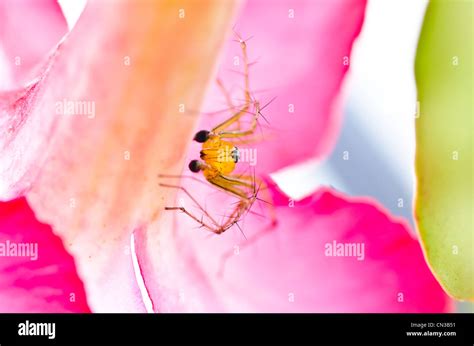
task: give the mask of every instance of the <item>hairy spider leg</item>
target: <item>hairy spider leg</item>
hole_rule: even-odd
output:
[[[237,37],[240,44],[242,50],[244,70],[244,83],[245,87],[244,94],[244,107],[240,109],[237,113],[225,121],[213,128],[211,132],[217,133],[227,128],[234,123],[240,120],[241,117],[247,113],[252,102],[249,86],[249,71],[246,40],[245,42],[238,34],[234,32]],[[228,95],[226,90],[221,83],[223,92],[230,101],[230,96]]]
[[[188,190],[181,186],[177,185],[166,184],[160,183],[160,186],[178,189],[184,192],[195,204],[211,222],[214,225],[212,225],[197,217],[183,206],[165,207],[165,210],[177,210],[183,212],[197,222],[203,227],[212,232],[218,234],[222,233],[238,222],[243,215],[251,206],[257,197],[255,187],[253,183],[230,176],[219,176],[211,182],[212,184],[233,196],[239,198],[239,201],[237,205],[226,219],[225,223],[219,224],[192,195]],[[251,195],[245,194],[245,187],[253,190]]]

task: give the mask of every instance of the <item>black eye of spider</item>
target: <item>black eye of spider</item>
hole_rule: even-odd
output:
[[[194,140],[200,143],[203,143],[208,140],[210,132],[206,130],[202,130],[198,132],[197,132],[194,137]]]
[[[188,166],[190,170],[191,171],[195,173],[199,172],[200,170],[200,164],[198,160],[191,160]]]

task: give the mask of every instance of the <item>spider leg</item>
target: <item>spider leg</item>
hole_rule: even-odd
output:
[[[231,213],[225,217],[225,219],[222,223],[218,223],[196,199],[191,194],[188,190],[181,186],[161,183],[159,185],[164,187],[173,188],[183,191],[197,206],[202,212],[211,222],[213,224],[210,224],[192,213],[183,206],[175,206],[165,207],[165,210],[180,211],[184,213],[198,223],[204,228],[214,233],[218,234],[222,233],[237,223],[245,212],[249,209],[253,202],[252,198],[247,197],[245,190],[253,187],[253,185],[247,181],[232,177],[219,176],[219,178],[209,182],[213,185],[225,191],[235,197],[239,198],[239,201]],[[179,176],[159,175],[162,177],[177,177]]]
[[[226,100],[226,103],[230,110],[234,110],[239,106],[234,105],[234,103],[232,101],[231,95],[229,91],[227,90],[222,81],[220,78],[216,78],[218,79],[216,81],[219,88],[224,96]],[[241,118],[239,117],[236,121],[237,127],[240,128],[241,124]],[[247,103],[246,103],[242,106],[245,107]]]
[[[158,174],[157,177],[160,178],[171,178],[182,179],[180,178],[190,179],[205,185],[208,186],[209,186],[206,180],[202,180],[193,175],[189,175],[181,174],[183,175],[162,174]]]
[[[257,197],[256,194],[255,183],[249,179],[241,179],[237,176],[220,175],[208,180],[211,184],[234,197],[238,198],[236,205],[232,212],[226,217],[226,221],[221,225],[224,231],[228,229],[240,221],[244,214],[249,211]]]
[[[218,77],[216,81],[219,88],[224,96],[226,100],[226,103],[230,110],[236,108],[236,107],[233,103],[229,92],[228,91],[225,87],[221,79],[219,78]]]
[[[212,226],[206,223],[201,219],[203,218],[200,219],[188,211],[183,207],[165,207],[165,210],[177,210],[182,212],[189,216],[203,227],[208,230],[214,233],[219,234],[223,232],[221,227],[219,226]]]
[[[250,199],[248,191],[250,189],[254,189],[254,185],[253,182],[249,182],[244,179],[239,179],[239,177],[226,176],[221,174],[209,180],[209,182],[218,188],[240,199],[240,200],[249,201]]]
[[[223,122],[212,129],[212,132],[218,133],[224,130],[233,124],[239,121],[241,117],[247,114],[249,108],[252,101],[250,93],[249,82],[249,65],[247,53],[247,47],[245,39],[244,41],[236,32],[236,35],[240,44],[242,52],[244,68],[244,84],[245,88],[244,93],[244,98],[245,100],[243,108],[236,113],[228,119]],[[221,90],[225,90],[221,82]],[[227,95],[228,99],[228,105],[230,100],[230,99]],[[224,93],[227,94],[227,92]],[[229,103],[232,104],[232,102]]]
[[[257,126],[258,120],[257,122],[260,112],[259,105],[258,101],[255,101],[256,112],[252,117],[251,123],[248,129],[243,131],[239,130],[231,131],[222,131],[218,132],[218,135],[222,138],[232,138],[253,135]]]
[[[180,190],[184,192],[198,207],[203,213],[205,216],[209,218],[214,225],[218,227],[220,225],[215,220],[200,204],[191,194],[188,190],[181,186],[177,185],[166,184],[160,183],[159,185],[163,187],[172,188]],[[180,206],[181,207],[165,207],[165,210],[180,210],[195,220],[203,225],[204,227],[209,228],[206,224],[201,221],[186,210],[184,207]]]
[[[253,192],[249,199],[249,200],[258,201],[262,202],[266,204],[270,207],[269,209],[272,225],[276,225],[277,220],[275,208],[272,201],[272,197],[269,191],[267,182],[259,177],[254,174],[244,174],[237,176],[226,176],[225,178],[229,181],[239,181],[237,182],[251,181],[251,183],[247,183],[245,186],[253,188]],[[263,199],[259,197],[260,192],[264,193],[267,199]]]
[[[177,210],[183,212],[197,222],[203,227],[217,234],[224,232],[238,222],[245,213],[249,212],[255,201],[261,201],[266,203],[271,206],[270,211],[272,220],[272,224],[276,224],[276,219],[274,209],[272,203],[258,197],[260,191],[267,193],[268,188],[266,182],[260,178],[253,175],[248,174],[246,175],[220,175],[208,180],[212,185],[234,197],[238,198],[236,205],[232,212],[226,216],[225,221],[221,223],[217,222],[207,211],[191,194],[187,189],[181,186],[161,183],[159,185],[165,187],[178,189],[184,192],[211,222],[211,225],[194,215],[182,206],[165,207],[165,210]],[[161,177],[178,178],[183,177],[192,179],[204,183],[203,181],[191,176],[167,175],[158,175]],[[258,188],[256,183],[258,181]],[[270,194],[267,195],[271,198]]]
[[[248,129],[243,131],[239,130],[231,131],[221,131],[217,134],[223,138],[235,138],[252,135],[254,134],[258,123],[258,119],[260,116],[268,122],[261,112],[265,108],[277,98],[275,97],[261,107],[258,101],[254,101],[255,113],[252,113],[253,115],[250,125]]]

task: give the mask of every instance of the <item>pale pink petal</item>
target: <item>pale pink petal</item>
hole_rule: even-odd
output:
[[[67,27],[66,22],[59,5],[57,1],[53,0],[0,0],[0,50],[3,50],[6,65],[11,79],[10,84],[18,86],[24,84],[38,75],[37,65],[45,62],[50,52],[67,32]],[[2,76],[3,81],[0,84],[0,90],[4,86],[6,76]]]
[[[310,197],[293,203],[277,187],[271,187],[278,223],[275,228],[271,228],[269,219],[250,214],[240,224],[248,240],[244,238],[236,226],[220,236],[209,236],[204,229],[197,229],[195,222],[183,214],[175,213],[141,233],[139,240],[141,266],[156,311],[239,311],[262,312],[443,312],[452,310],[451,302],[432,275],[425,261],[418,241],[411,236],[406,225],[400,220],[388,216],[388,212],[372,201],[361,198],[350,198],[328,189],[322,189]],[[326,245],[344,243],[364,245],[364,251],[348,257],[326,257]],[[210,196],[207,202],[208,210],[216,212],[221,199],[218,195],[213,203]],[[262,208],[262,212],[268,212],[267,206]],[[186,206],[193,210],[191,201]],[[254,211],[261,212],[256,205]]]
[[[352,46],[360,31],[363,22],[366,0],[277,0],[254,0],[247,2],[236,21],[234,30],[247,42],[249,61],[254,64],[250,67],[250,88],[263,107],[275,97],[277,98],[262,111],[269,123],[260,118],[264,140],[252,146],[258,148],[258,172],[269,173],[296,162],[311,158],[323,156],[330,150],[338,134],[341,114],[336,110],[336,99],[344,77],[349,67],[347,59],[350,55]],[[243,55],[239,43],[230,41],[225,48],[218,75],[230,93],[235,105],[243,104]],[[214,82],[214,86],[206,95],[204,111],[222,110],[227,107],[223,94]],[[203,117],[199,129],[210,129],[229,116],[228,112]],[[257,135],[261,134],[259,129]]]
[[[2,77],[0,81],[0,90],[9,89],[0,92],[0,200],[7,200],[19,196],[30,187],[47,152],[47,143],[46,139],[50,136],[57,117],[53,116],[45,116],[27,117],[41,92],[39,87],[45,76],[44,72],[49,66],[52,60],[51,56],[61,39],[67,31],[66,21],[56,0],[0,0],[0,66],[0,73]]]
[[[86,298],[83,285],[76,271],[74,260],[70,254],[66,251],[60,238],[53,234],[51,227],[38,221],[24,198],[20,198],[6,203],[0,202],[0,312],[90,312]]]

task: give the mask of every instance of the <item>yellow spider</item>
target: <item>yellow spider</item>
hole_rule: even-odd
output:
[[[188,166],[191,172],[196,173],[202,172],[206,180],[214,186],[239,199],[233,210],[222,223],[218,223],[198,202],[186,189],[178,185],[160,184],[161,186],[180,189],[201,209],[210,222],[197,217],[181,206],[165,207],[165,210],[178,210],[186,214],[208,230],[217,234],[223,233],[235,224],[240,227],[237,223],[245,213],[249,211],[256,199],[261,200],[257,196],[261,186],[266,184],[261,180],[252,175],[233,174],[240,157],[239,150],[232,140],[237,140],[241,143],[247,142],[250,136],[254,134],[257,126],[258,117],[262,115],[259,102],[251,98],[249,87],[249,67],[246,42],[236,34],[242,50],[244,69],[245,97],[243,105],[229,118],[209,131],[201,130],[195,134],[194,140],[202,145],[200,153],[200,160],[191,160]],[[250,114],[252,118],[249,127],[245,129],[241,129],[240,121],[242,117]],[[225,95],[230,109],[238,108],[233,105],[231,99],[219,79],[218,84]],[[180,176],[160,175],[162,177],[178,177]],[[257,179],[259,183],[258,189],[256,183]],[[252,106],[254,112],[250,111]]]

